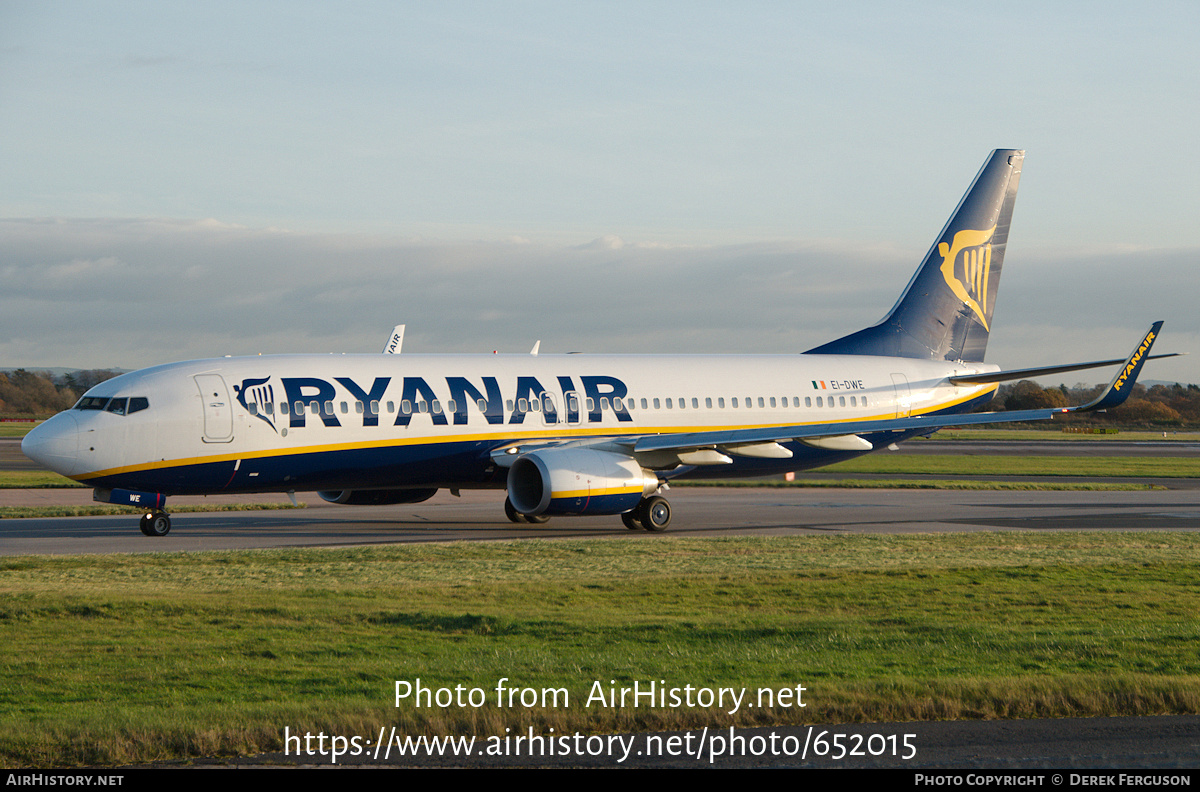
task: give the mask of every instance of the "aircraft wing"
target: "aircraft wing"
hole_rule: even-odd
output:
[[[634,454],[648,454],[652,452],[684,452],[701,449],[726,450],[736,454],[748,451],[750,456],[772,454],[771,445],[790,440],[809,441],[826,439],[820,445],[829,448],[839,448],[830,439],[842,440],[841,450],[870,450],[870,445],[860,435],[882,432],[898,432],[956,426],[1047,420],[1062,414],[1103,410],[1122,404],[1129,395],[1163,323],[1158,320],[1139,342],[1104,392],[1092,402],[1077,407],[960,414],[940,414],[900,418],[713,431],[639,437],[632,445]]]

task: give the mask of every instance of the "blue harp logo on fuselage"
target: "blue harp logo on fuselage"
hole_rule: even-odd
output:
[[[995,226],[985,230],[963,230],[956,233],[951,244],[940,242],[937,249],[943,260],[941,271],[947,284],[954,294],[974,312],[986,330],[991,330],[988,326],[988,294],[991,258],[991,239],[995,230]]]

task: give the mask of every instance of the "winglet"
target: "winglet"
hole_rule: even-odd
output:
[[[1125,364],[1110,383],[1109,387],[1096,399],[1089,403],[1069,410],[1071,412],[1096,411],[1118,406],[1126,400],[1131,392],[1143,365],[1148,358],[1148,353],[1160,331],[1164,321],[1157,321],[1139,343],[1130,356],[1126,359]]]
[[[405,329],[405,324],[395,326],[383,351],[384,354],[400,354],[402,346]]]

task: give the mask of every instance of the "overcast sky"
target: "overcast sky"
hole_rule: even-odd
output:
[[[1200,3],[1020,3],[976,8],[959,3],[312,3],[0,2],[0,366],[139,367],[181,358],[296,351],[380,351],[393,323],[408,323],[405,351],[526,351],[540,337],[543,352],[796,352],[877,321],[891,306],[991,148],[1028,150],[987,359],[1008,368],[1123,355],[1152,320],[1165,319],[1161,351],[1200,350],[1200,146]],[[1146,378],[1200,382],[1200,354],[1147,368]]]

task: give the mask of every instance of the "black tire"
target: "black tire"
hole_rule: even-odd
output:
[[[160,537],[165,536],[170,532],[171,526],[171,521],[168,514],[159,512],[146,514],[141,518],[140,525],[141,530],[144,535],[154,537]]]
[[[669,527],[671,520],[671,508],[667,500],[659,496],[653,496],[641,502],[637,510],[637,519],[645,529],[652,532],[663,532]]]
[[[506,516],[511,522],[519,524],[523,523],[538,524],[542,524],[548,522],[550,516],[538,515],[534,516],[522,514],[516,511],[509,498],[506,497],[504,506]]]
[[[630,530],[644,530],[643,526],[637,517],[637,509],[621,514],[621,519],[624,525]]]

